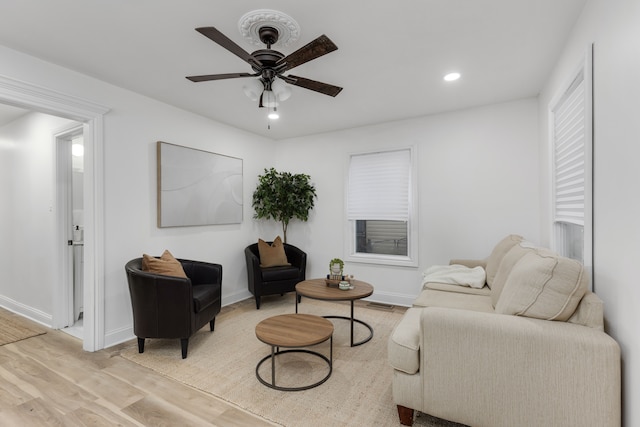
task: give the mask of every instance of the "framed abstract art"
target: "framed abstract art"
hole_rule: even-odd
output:
[[[243,212],[243,166],[242,159],[158,141],[157,146],[157,224],[159,228],[168,227],[193,226],[225,224],[237,224],[242,222]]]

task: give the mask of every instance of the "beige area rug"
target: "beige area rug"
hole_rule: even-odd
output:
[[[31,320],[2,308],[0,308],[0,346],[19,341],[32,337],[45,334],[47,330],[46,328]]]
[[[295,312],[294,294],[263,298],[260,311],[255,309],[255,301],[251,299],[225,307],[216,320],[215,332],[210,333],[207,325],[190,339],[188,357],[181,360],[179,340],[147,340],[144,354],[138,353],[136,344],[121,350],[122,357],[149,368],[170,378],[214,395],[273,422],[286,426],[389,426],[400,425],[391,394],[392,370],[387,361],[387,341],[391,331],[401,318],[404,309],[369,308],[363,301],[356,304],[355,317],[373,326],[374,336],[370,342],[354,347],[349,346],[349,320],[331,319],[334,325],[333,352],[333,373],[325,383],[313,389],[293,392],[279,391],[264,386],[256,379],[256,364],[271,351],[269,346],[259,341],[255,335],[255,326],[262,320],[275,315]],[[297,386],[314,383],[325,376],[329,370],[327,364],[319,358],[301,353],[290,353],[276,357],[277,385],[282,386]],[[307,314],[349,316],[350,308],[348,303],[325,302],[303,298],[298,311]],[[451,426],[456,425],[421,414],[416,420],[414,426]],[[264,362],[260,371],[263,378],[270,382],[271,362]],[[329,341],[309,348],[325,355],[329,355]],[[355,324],[356,342],[369,334],[364,326]]]

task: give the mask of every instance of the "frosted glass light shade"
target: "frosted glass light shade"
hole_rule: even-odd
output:
[[[288,99],[291,95],[292,91],[290,87],[288,86],[282,81],[276,78],[271,85],[272,90],[276,96],[278,101],[284,101]]]
[[[262,94],[262,103],[263,107],[271,108],[273,107],[277,107],[278,103],[276,97],[276,96],[273,91],[269,90],[265,90]]]
[[[251,79],[244,87],[243,85],[243,90],[246,96],[253,101],[257,101],[260,95],[264,89],[264,86],[261,80],[257,79]]]

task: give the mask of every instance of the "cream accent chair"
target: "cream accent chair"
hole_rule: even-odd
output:
[[[588,280],[580,264],[541,248],[531,247],[518,236],[511,235],[502,240],[485,260],[452,260],[451,264],[461,264],[470,267],[482,266],[486,273],[486,285],[479,289],[452,284],[424,281],[421,293],[396,327],[388,342],[388,357],[393,370],[393,396],[402,425],[412,425],[415,410],[448,420],[476,427],[551,426],[619,426],[621,422],[620,348],[616,342],[604,332],[602,300],[588,290]]]

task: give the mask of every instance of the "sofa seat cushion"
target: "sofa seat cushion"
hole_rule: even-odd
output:
[[[289,265],[290,266],[280,266],[265,268],[261,268],[263,282],[268,282],[295,279],[300,276],[300,271],[297,267]]]
[[[484,287],[480,288],[475,288],[464,286],[442,283],[427,282],[423,284],[423,289],[429,289],[448,292],[453,292],[467,294],[480,295],[489,296],[491,291],[489,287],[485,285]]]
[[[200,284],[200,285],[193,286],[194,311],[198,313],[216,302],[220,299],[220,284]]]
[[[388,340],[388,357],[390,365],[397,370],[410,374],[416,374],[419,370],[420,344],[420,321],[422,308],[409,308],[405,313],[402,319],[396,326]]]
[[[496,313],[509,314],[548,320],[567,321],[571,316],[588,289],[588,278],[581,263],[575,260],[563,257],[544,249],[535,249],[525,255],[514,265],[506,281],[504,288],[496,306]]]
[[[442,307],[492,313],[494,312],[490,297],[486,295],[478,295],[462,293],[441,291],[431,289],[427,289],[422,291],[413,304],[414,307]]]

